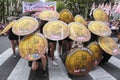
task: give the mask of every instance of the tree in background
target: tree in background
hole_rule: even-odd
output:
[[[39,1],[37,0],[0,0],[0,22],[4,22],[3,23],[7,22],[7,17],[10,16],[17,16],[22,13],[22,1],[32,2],[35,1]]]
[[[94,1],[97,5],[100,3],[106,2],[110,3],[108,2],[113,2],[113,0],[45,0],[48,1],[56,1],[57,5],[57,10],[59,13],[62,9],[66,8],[70,10],[73,14],[75,16],[77,14],[79,14],[82,15],[86,20],[89,14],[90,9]],[[17,16],[22,13],[22,1],[28,2],[32,2],[39,1],[41,0],[0,0],[0,22],[4,22],[4,24],[7,20],[7,17],[10,16]]]
[[[90,8],[90,7],[95,0],[48,0],[51,1],[57,1],[57,3],[58,3],[62,2],[64,6],[61,5],[60,7],[63,7],[61,8],[57,8],[58,11],[60,11],[60,9],[63,10],[61,9],[66,8],[70,10],[73,14],[75,17],[76,14],[80,14],[81,15],[87,19],[88,12]],[[57,5],[57,7],[58,7],[58,6]],[[59,10],[58,10],[58,9],[59,9]]]
[[[82,16],[86,19],[88,19],[91,7],[94,2],[95,2],[96,5],[101,4],[104,2],[104,3],[108,3],[114,1],[112,0],[46,0],[49,1],[56,1],[57,2],[57,10],[58,12],[65,8],[69,9],[73,14],[75,17],[76,14],[80,14]],[[61,4],[62,2],[62,5],[58,5],[59,4]]]

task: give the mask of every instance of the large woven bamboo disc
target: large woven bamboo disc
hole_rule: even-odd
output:
[[[104,10],[100,8],[96,8],[93,12],[93,16],[95,19],[95,20],[99,21],[108,22],[109,19],[107,14]]]
[[[86,26],[87,26],[87,21],[85,21],[85,19],[80,15],[76,15],[74,18],[75,23],[76,22],[79,22]]]
[[[18,20],[16,22],[13,26],[12,30],[14,34],[19,35],[27,35],[32,33],[37,29],[39,25],[37,20],[35,18],[31,17],[23,17]]]
[[[25,39],[24,37],[22,41],[20,41],[19,48],[19,50],[21,57],[27,60],[33,61],[31,60],[36,60],[40,59],[43,54],[45,54],[46,50],[48,46],[47,40],[46,39],[42,34],[38,33],[33,33],[35,34],[31,34],[25,37]]]
[[[89,40],[91,36],[91,35],[88,29],[82,24],[78,22],[72,22],[68,25],[70,29],[70,34],[69,38],[75,41],[85,42]]]
[[[107,53],[111,55],[115,55],[119,54],[120,50],[119,51],[119,46],[117,44],[112,38],[108,37],[99,37],[99,39],[98,39],[100,47]]]
[[[74,19],[74,18],[71,12],[67,9],[63,9],[60,13],[60,20],[65,21],[63,22],[69,23],[73,21]]]
[[[52,20],[54,21],[49,21],[48,24],[47,22],[43,28],[43,33],[45,37],[51,40],[61,40],[67,37],[68,37],[69,33],[69,28],[67,24],[62,21],[58,20]]]
[[[16,21],[17,20],[15,20],[11,22],[1,31],[0,35],[5,33],[6,32],[11,28],[12,28],[14,24]]]
[[[88,28],[92,33],[97,35],[100,36],[110,36],[112,32],[111,31],[110,27],[104,23],[100,21],[93,21],[89,23]]]
[[[93,62],[92,55],[90,54],[92,54],[89,50],[85,48],[83,49],[77,49],[79,48],[75,49],[69,54],[71,55],[67,55],[66,61],[65,62],[67,70],[70,74],[80,76],[81,75],[85,75],[91,70],[93,66]]]
[[[93,55],[94,66],[97,66],[100,62],[102,58],[103,50],[102,50],[97,42],[91,42],[87,47],[93,52],[92,57]]]
[[[58,12],[51,10],[46,10],[42,11],[39,15],[39,18],[42,20],[48,21],[52,20],[56,20],[59,19],[59,15],[60,16]]]

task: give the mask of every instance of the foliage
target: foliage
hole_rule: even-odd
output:
[[[63,6],[65,5],[64,2],[60,1],[57,1],[57,7],[56,7],[58,12],[59,12],[63,9],[67,7]]]
[[[18,16],[22,11],[22,1],[29,1],[27,2],[39,1],[37,0],[0,0],[0,22],[6,23],[5,22],[7,21],[7,17],[10,16]]]
[[[74,0],[68,1],[70,0],[65,0],[66,5],[68,8],[73,14],[74,15],[79,14],[83,16],[84,16],[86,12],[86,7],[88,11],[88,0],[87,1],[85,0]]]
[[[45,0],[48,1],[56,1],[57,3],[57,10],[58,12],[65,8],[69,9],[73,14],[74,15],[79,14],[86,18],[87,20],[87,16],[93,3],[94,2],[98,4],[102,2],[109,2],[114,0]],[[5,22],[7,21],[7,17],[10,16],[17,16],[22,13],[22,1],[30,2],[39,1],[37,0],[0,0],[0,22]]]
[[[47,0],[50,1],[57,1],[57,3],[62,2],[63,2],[65,6],[63,7],[62,5],[60,6],[56,6],[58,7],[62,7],[62,8],[58,8],[56,9],[60,11],[60,9],[63,10],[61,9],[66,8],[70,10],[73,14],[74,16],[78,14],[79,14],[85,18],[86,20],[89,16],[89,13],[92,5],[95,1],[95,4],[99,5],[97,4],[101,3],[102,5],[103,2],[107,3],[105,2],[110,2],[110,0]]]
[[[90,8],[90,7],[95,0],[63,0],[61,1],[61,0],[54,0],[54,1],[57,1],[58,4],[59,2],[63,2],[64,4],[63,4],[64,6],[61,5],[61,6],[59,6],[59,7],[62,7],[62,8],[57,8],[57,11],[59,9],[60,12],[60,9],[62,10],[63,8],[66,8],[69,9],[73,13],[74,17],[76,14],[79,14],[87,18],[87,15]],[[51,1],[51,0],[48,0]],[[52,1],[53,1],[53,0]],[[57,7],[58,7],[58,6]]]

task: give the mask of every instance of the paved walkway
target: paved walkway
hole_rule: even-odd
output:
[[[48,63],[49,73],[49,80],[71,80],[68,76],[66,69],[64,65],[57,52],[56,50],[55,52],[55,56],[57,60],[58,64],[58,66],[56,66],[52,65],[52,61],[49,57],[48,59]]]
[[[71,77],[71,80],[120,80],[120,55],[114,56],[112,56],[108,62],[107,64],[106,62],[106,64],[102,66],[98,66],[94,68],[89,73],[84,76],[76,77],[71,76],[69,77],[67,73],[66,69],[62,61],[61,62],[61,58],[58,55],[57,51],[55,51],[55,55],[57,59],[59,66],[53,66],[51,60],[51,58],[48,58],[48,68],[49,72],[48,70],[49,76],[46,78],[41,78],[40,73],[42,71],[37,72],[33,72],[29,66],[28,68],[28,61],[22,58],[18,55],[17,55],[16,59],[15,56],[14,58],[12,54],[12,50],[13,49],[10,48],[6,49],[7,50],[1,52],[0,55],[0,80],[70,80]],[[1,51],[3,47],[0,48]],[[0,45],[2,46],[4,44]]]

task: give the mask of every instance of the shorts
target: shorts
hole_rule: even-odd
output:
[[[62,45],[62,40],[59,40],[59,45]]]
[[[32,67],[32,62],[34,61],[29,61],[28,63],[29,67]],[[41,62],[41,59],[39,59],[35,61]]]
[[[12,27],[9,31],[8,36],[9,40],[18,40],[18,35],[15,35],[12,31]]]
[[[29,67],[32,67],[32,62],[34,61],[29,61],[28,63]],[[42,63],[41,62],[41,58],[35,61]],[[47,59],[47,54],[45,54],[45,55]]]
[[[51,42],[57,42],[49,39],[48,39],[47,39],[49,44]]]
[[[65,40],[69,42],[74,41],[68,37],[63,40]]]

